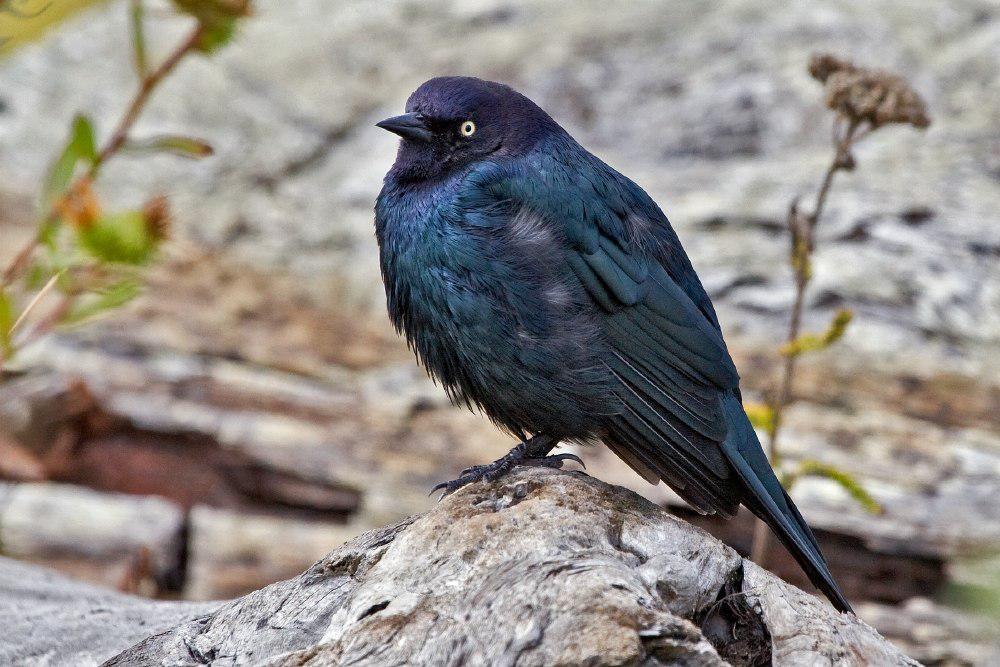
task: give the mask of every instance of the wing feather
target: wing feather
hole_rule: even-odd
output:
[[[638,187],[618,175],[566,181],[566,174],[589,172],[571,171],[541,162],[532,173],[553,179],[549,184],[507,173],[490,181],[497,200],[513,208],[514,215],[526,212],[545,220],[566,242],[565,264],[594,303],[609,346],[603,362],[617,381],[615,392],[624,409],[608,420],[606,441],[614,451],[644,478],[663,480],[700,511],[733,515],[740,499],[732,483],[733,472],[720,448],[728,430],[721,395],[738,386],[739,379],[700,283],[673,264],[673,256],[684,256],[665,218]],[[639,242],[637,224],[644,224],[648,242]],[[678,282],[673,275],[684,274],[686,279]]]

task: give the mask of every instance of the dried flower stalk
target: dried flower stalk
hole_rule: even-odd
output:
[[[857,166],[852,150],[858,142],[872,132],[888,124],[905,124],[921,129],[928,127],[930,120],[924,101],[902,77],[882,70],[859,67],[847,61],[828,54],[816,54],[809,62],[809,74],[824,86],[826,106],[834,112],[833,137],[834,154],[820,184],[811,213],[800,211],[797,198],[790,204],[786,221],[790,234],[789,258],[795,283],[795,294],[783,351],[801,351],[810,344],[804,340],[801,331],[806,292],[812,277],[812,257],[815,247],[815,228],[823,213],[835,174],[840,171],[851,171]],[[784,409],[792,400],[794,378],[800,353],[783,353],[780,380],[771,404],[770,418],[767,422],[767,451],[775,468],[781,465],[780,451],[778,447]],[[770,534],[765,524],[758,520],[755,526],[752,557],[757,563],[764,565]],[[838,314],[828,335],[830,342],[841,336],[850,316],[848,312]],[[810,471],[805,470],[786,476],[790,481]]]

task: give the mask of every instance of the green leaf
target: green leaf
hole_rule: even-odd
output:
[[[200,139],[188,137],[171,135],[165,135],[149,139],[129,142],[127,148],[132,151],[144,151],[169,152],[184,157],[196,159],[207,157],[214,154],[214,150],[211,145]]]
[[[12,299],[4,289],[0,286],[0,358],[8,359],[13,355],[12,334],[12,328],[17,319]]]
[[[203,31],[197,47],[200,52],[208,54],[212,53],[220,49],[230,42],[234,36],[236,31],[236,19],[229,18],[212,24],[204,25]]]
[[[948,582],[942,591],[940,596],[942,602],[950,607],[957,607],[974,613],[978,616],[1000,620],[1000,582],[993,581],[985,585],[961,582]]]
[[[141,294],[142,286],[138,281],[131,279],[126,279],[99,290],[83,296],[77,300],[76,304],[62,320],[60,324],[71,325],[80,323],[107,312],[124,306]]]
[[[785,484],[786,489],[790,489],[797,479],[804,476],[813,476],[827,478],[837,483],[856,501],[868,512],[872,514],[881,514],[884,508],[868,493],[854,476],[834,466],[813,460],[804,460],[799,463],[798,469],[786,477]]]
[[[780,348],[780,353],[785,356],[795,357],[810,351],[825,349],[840,339],[844,334],[853,316],[852,310],[842,309],[837,312],[827,330],[820,335],[808,333],[801,335],[794,340],[786,343]]]
[[[0,58],[13,50],[42,36],[46,31],[85,7],[106,2],[106,0],[9,0],[0,2]]]
[[[234,36],[238,19],[249,15],[251,11],[249,0],[174,0],[174,4],[184,12],[196,17],[202,28],[202,36],[196,48],[205,53],[214,52],[229,42]]]
[[[213,24],[228,19],[245,17],[251,14],[251,0],[173,0],[174,5],[184,12],[196,18],[203,24]]]
[[[78,165],[81,161],[93,164],[97,156],[96,143],[92,124],[88,118],[82,115],[77,115],[72,123],[69,137],[65,146],[60,155],[51,166],[43,191],[42,200],[43,208],[49,208],[65,193],[71,182]]]
[[[955,606],[1000,620],[1000,556],[995,549],[988,548],[982,549],[964,549],[956,558],[949,561],[948,568],[950,581],[941,592],[941,601],[950,606]]]
[[[81,247],[94,257],[105,262],[132,265],[141,265],[148,262],[159,245],[159,241],[151,232],[143,213],[139,211],[128,211],[122,213],[112,214],[101,217],[90,226],[79,230],[78,235]]]
[[[61,226],[60,220],[57,218],[43,220],[38,231],[38,239],[39,243],[54,253],[57,252]]]

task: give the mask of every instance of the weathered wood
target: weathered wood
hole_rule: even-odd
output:
[[[342,539],[428,507],[426,488],[464,466],[488,459],[508,444],[481,418],[439,406],[410,366],[341,376],[329,384],[235,363],[151,350],[121,356],[100,348],[74,348],[58,355],[65,372],[37,373],[0,385],[0,432],[7,426],[40,454],[49,475],[109,490],[164,495],[185,506],[205,504],[225,510],[194,515],[228,520],[191,525],[185,591],[199,599],[228,597],[248,592],[276,578],[289,577]],[[819,456],[857,474],[887,508],[883,516],[866,515],[839,487],[822,479],[800,480],[793,493],[819,537],[837,579],[853,599],[902,601],[914,596],[930,597],[946,583],[945,560],[969,550],[988,548],[1000,535],[995,502],[998,477],[981,474],[998,460],[995,446],[981,433],[957,431],[871,411],[832,414],[801,403],[789,411],[789,456]],[[650,487],[601,446],[581,452],[594,473],[683,513],[685,505],[663,487]],[[681,514],[739,549],[747,546],[740,524]],[[806,585],[797,566],[775,542],[766,567],[797,585]],[[69,453],[40,436],[66,432],[65,425],[82,429]],[[43,560],[80,576],[79,560]],[[901,478],[895,456],[908,451],[907,475]],[[27,423],[43,426],[36,435],[18,425]],[[85,377],[89,391],[71,377]],[[346,527],[338,525],[355,505]],[[253,489],[270,489],[265,499]],[[121,570],[115,561],[103,570]],[[863,445],[865,456],[851,454]],[[226,525],[213,535],[209,527]]]
[[[84,383],[68,374],[36,373],[0,383],[0,480],[25,481],[59,481],[106,491],[168,498],[188,510],[197,504],[257,512],[276,510],[319,520],[342,520],[358,508],[360,491],[305,470],[266,464],[240,448],[224,447],[214,436],[199,431],[197,423],[156,431],[137,427],[128,415],[111,412],[96,401]],[[264,391],[267,372],[244,380],[240,389],[250,392],[259,387],[258,402],[275,404],[300,418],[294,409],[313,397],[321,408],[325,403],[303,382],[294,388],[273,380]],[[161,403],[146,397],[146,410],[165,412]],[[261,421],[244,414],[243,422],[259,426]],[[289,395],[299,401],[290,405]]]
[[[773,659],[781,665],[914,665],[868,625],[787,584],[747,562],[718,541],[627,490],[608,485],[580,473],[521,468],[502,481],[466,487],[421,516],[365,534],[331,553],[296,579],[277,583],[145,640],[112,658],[108,665],[199,664],[337,665],[341,664],[526,665],[561,664],[683,664],[692,665],[761,664]]]

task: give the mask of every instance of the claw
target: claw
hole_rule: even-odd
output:
[[[435,485],[428,494],[429,496],[439,491],[443,490],[440,500],[468,484],[479,481],[493,481],[505,475],[516,465],[523,465],[561,468],[564,461],[573,461],[586,469],[583,460],[575,454],[568,453],[531,458],[528,454],[529,449],[527,441],[519,444],[504,456],[489,464],[472,466],[462,470],[458,478]],[[549,451],[552,445],[550,439],[546,438],[544,443],[548,445],[544,450],[535,449],[534,451]]]
[[[435,485],[428,494],[429,496],[440,490],[444,489],[441,499],[447,496],[468,484],[485,479],[491,480],[489,466],[474,466],[463,471],[458,478]]]
[[[569,453],[564,454],[556,455],[564,460],[569,460],[573,461],[577,463],[586,471],[586,465],[582,458],[575,454]]]
[[[432,488],[428,495],[432,495],[436,492],[443,489],[444,492],[439,499],[440,500],[454,492],[465,485],[477,480],[471,477],[464,475],[456,479],[445,482],[439,483]]]
[[[569,453],[551,455],[546,457],[525,459],[521,465],[544,467],[549,467],[561,469],[564,461],[573,461],[577,463],[586,470],[586,466],[583,460],[575,454]]]

